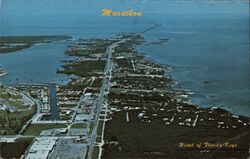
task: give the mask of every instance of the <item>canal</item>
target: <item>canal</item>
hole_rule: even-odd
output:
[[[51,114],[50,116],[50,120],[58,120],[59,118],[59,110],[57,106],[57,99],[56,90],[55,86],[51,86],[47,87],[49,88],[50,95],[49,97],[50,101],[50,105],[51,111],[50,109]]]

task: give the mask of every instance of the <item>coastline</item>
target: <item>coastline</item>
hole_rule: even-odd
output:
[[[0,53],[9,53],[19,51],[24,49],[31,48],[33,45],[41,43],[52,43],[50,42],[65,40],[72,39],[72,37],[70,36],[66,36],[58,35],[52,36],[53,35],[49,36],[0,36],[1,42],[0,47],[1,45],[1,51]]]
[[[247,134],[250,123],[250,119],[247,117],[235,115],[228,111],[218,107],[203,108],[195,105],[183,102],[181,98],[191,93],[175,89],[171,86],[174,81],[170,76],[165,76],[166,71],[171,72],[173,68],[159,64],[152,60],[146,59],[144,55],[138,53],[134,47],[143,42],[142,36],[135,34],[124,34],[120,39],[132,38],[126,42],[122,43],[116,48],[112,58],[113,67],[110,74],[112,74],[111,83],[107,97],[108,107],[105,114],[99,114],[105,117],[104,123],[101,119],[98,119],[102,127],[105,127],[105,133],[103,133],[103,140],[96,140],[104,147],[104,151],[95,146],[94,151],[99,151],[105,158],[120,157],[130,157],[134,156],[147,157],[172,157],[175,155],[184,157],[183,154],[191,157],[194,152],[204,156],[208,156],[212,154],[215,156],[221,156],[217,152],[217,148],[209,148],[203,147],[202,149],[181,147],[178,146],[179,143],[196,143],[194,144],[216,141],[223,144],[224,142],[240,133]],[[62,73],[78,75],[78,78],[72,79],[71,86],[78,81],[88,74],[78,72],[77,68],[86,62],[91,61],[94,56],[86,54],[80,51],[83,46],[79,45],[75,45],[76,50],[70,55],[80,57],[70,64],[68,63],[59,72]],[[157,151],[162,150],[158,155],[154,152],[144,153],[140,151],[145,151],[144,146],[149,146],[147,136],[155,136],[154,140],[158,142],[154,147],[158,147]],[[235,149],[239,150],[239,147],[249,148],[249,144],[244,141],[237,140]],[[165,133],[157,135],[150,131],[151,128],[160,130]],[[132,139],[136,140],[140,139],[142,145],[135,147],[135,142],[130,143]],[[160,137],[165,138],[174,137],[174,140],[168,141],[161,141]],[[246,149],[239,154],[245,157],[248,150]],[[184,133],[186,136],[176,138],[172,135],[180,135]],[[139,135],[133,135],[124,130],[129,130]],[[219,152],[225,155],[229,151]],[[190,141],[191,134],[195,134],[195,137],[192,135],[192,141]],[[127,144],[132,144],[133,146],[127,147]],[[93,91],[97,94],[99,89]],[[248,138],[250,135],[242,135]],[[143,131],[137,129],[139,126]],[[164,151],[162,146],[166,146]],[[124,114],[127,118],[123,119]],[[139,146],[142,150],[138,150]],[[206,154],[203,150],[207,150]],[[114,142],[119,143],[114,145]],[[165,144],[170,144],[170,147]],[[212,131],[205,131],[209,129]],[[140,134],[147,132],[146,134]]]
[[[187,100],[190,95],[192,95],[196,93],[191,90],[183,88],[177,88],[178,83],[177,82],[172,76],[172,74],[178,66],[171,65],[167,64],[162,64],[158,62],[150,56],[142,52],[138,52],[138,51],[137,47],[142,43],[146,43],[143,40],[135,44],[139,45],[135,47],[134,46],[132,47],[135,52],[134,52],[139,59],[142,58],[149,63],[150,63],[164,69],[164,71],[161,76],[170,81],[170,84],[168,88],[177,93],[179,101],[186,103],[184,104],[189,104],[202,109],[221,109],[231,114],[235,114],[236,116],[240,116],[248,118],[250,118],[250,117],[236,114],[219,106],[215,106],[211,105],[210,107],[199,107],[201,106],[199,105],[194,105],[192,102],[184,100],[187,98]],[[77,73],[67,72],[67,65],[71,66],[71,64],[73,65],[79,63],[79,61],[85,61],[84,59],[84,55],[83,55],[76,53],[70,53],[66,50],[65,54],[68,56],[74,57],[77,59],[64,60],[61,69],[58,69],[57,72],[59,74],[65,74],[69,76],[75,76],[70,78],[70,81],[65,85],[67,85],[81,77],[80,73]],[[130,36],[136,33],[121,33],[125,35],[127,34]],[[207,80],[203,82],[206,84]],[[87,57],[86,62],[89,60]],[[91,40],[95,41],[95,38]],[[96,40],[100,40],[102,39],[98,39]]]
[[[58,137],[60,141],[66,141],[68,137],[72,137],[72,134],[66,133],[58,134],[52,132],[57,128],[65,128],[64,131],[81,130],[85,131],[84,138],[79,137],[84,141],[86,148],[84,155],[88,156],[101,156],[105,159],[118,158],[131,158],[135,157],[144,158],[172,158],[191,157],[195,158],[218,157],[225,156],[231,153],[231,157],[247,157],[250,146],[247,141],[250,137],[249,132],[250,122],[250,118],[236,115],[226,110],[216,107],[202,108],[196,105],[183,102],[183,98],[185,98],[191,93],[188,91],[174,88],[175,81],[171,76],[174,67],[167,65],[163,65],[153,60],[138,52],[137,46],[145,42],[143,35],[138,33],[123,33],[111,38],[87,39],[79,39],[68,45],[65,51],[66,55],[74,57],[74,59],[64,61],[56,73],[63,74],[73,77],[67,84],[56,84],[56,92],[57,104],[59,115],[55,121],[43,118],[44,114],[38,112],[38,116],[34,118],[22,135],[26,137],[30,135],[35,135],[34,140],[42,139],[41,135],[52,131],[45,129],[53,129],[50,136]],[[31,86],[25,85],[17,87],[24,90],[35,92],[39,90],[43,92],[36,98],[42,98],[43,102],[47,103],[46,96],[48,93],[46,86],[42,89],[38,85]],[[51,157],[55,154],[52,153],[47,155]],[[26,155],[33,152],[26,151]],[[67,127],[65,124],[73,125]],[[44,107],[42,109],[50,110]]]
[[[233,28],[232,31],[230,29],[219,26],[213,23],[209,23],[209,27],[206,23],[206,16],[204,20],[199,19],[199,20],[204,22],[189,29],[186,25],[193,20],[190,16],[184,17],[178,16],[174,17],[189,21],[181,22],[183,26],[182,30],[178,30],[176,24],[169,24],[163,23],[162,27],[144,35],[147,41],[156,41],[160,38],[167,37],[171,40],[165,45],[156,45],[158,46],[142,44],[142,45],[138,47],[140,52],[144,52],[145,56],[149,56],[161,64],[170,64],[177,67],[172,74],[173,78],[177,81],[181,88],[188,89],[196,93],[190,96],[191,102],[197,105],[201,105],[203,107],[215,106],[224,108],[238,115],[242,115],[250,117],[249,104],[250,102],[249,75],[244,73],[249,71],[249,61],[246,59],[249,59],[249,48],[247,44],[243,45],[239,41],[246,41],[247,36],[243,34],[242,30],[239,30],[245,22],[244,20],[234,20],[237,23],[242,22],[242,24],[237,27],[233,27],[230,22],[227,27]],[[225,29],[225,33],[219,32],[215,32],[208,29],[212,27],[220,30],[224,28]],[[228,22],[221,18],[222,23],[227,24]],[[233,38],[227,39],[226,37],[230,35]],[[197,27],[203,27],[202,31]],[[231,45],[235,43],[235,47]],[[235,62],[235,66],[231,64]],[[198,22],[197,19],[193,21]],[[234,18],[231,19],[232,22]]]

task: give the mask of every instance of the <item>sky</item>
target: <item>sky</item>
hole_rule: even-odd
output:
[[[100,14],[101,9],[105,8],[109,8],[118,11],[131,9],[138,10],[142,11],[144,14],[161,13],[213,13],[217,14],[222,13],[249,14],[249,0],[1,0],[1,14],[6,15],[13,15],[17,16],[22,15],[28,15],[32,14],[36,15],[43,14],[71,14],[75,15],[80,14]]]

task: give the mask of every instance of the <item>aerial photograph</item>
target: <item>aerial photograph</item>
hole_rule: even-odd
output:
[[[0,159],[250,159],[250,31],[249,0],[0,0]]]

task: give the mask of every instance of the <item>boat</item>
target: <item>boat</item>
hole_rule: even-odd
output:
[[[7,73],[1,66],[0,69],[0,77],[6,75]]]

